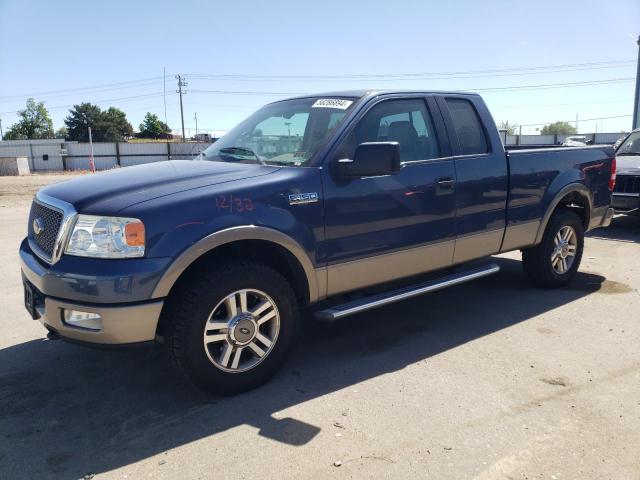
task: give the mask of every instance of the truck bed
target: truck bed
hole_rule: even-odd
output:
[[[532,244],[540,240],[540,224],[544,225],[545,215],[564,187],[571,184],[581,184],[587,198],[591,205],[584,205],[585,229],[597,227],[610,204],[611,194],[608,187],[615,150],[610,146],[588,146],[586,147],[564,147],[538,148],[506,151],[509,171],[509,187],[506,217],[506,231],[502,250],[506,251]]]

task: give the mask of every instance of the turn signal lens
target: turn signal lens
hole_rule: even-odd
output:
[[[141,221],[136,223],[127,223],[125,226],[125,234],[126,244],[133,247],[144,246],[145,244],[145,232],[144,225]]]

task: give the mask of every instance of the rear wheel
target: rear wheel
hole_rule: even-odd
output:
[[[575,277],[581,261],[584,243],[584,229],[580,218],[575,213],[565,210],[560,210],[551,217],[546,229],[541,243],[534,247],[523,250],[523,265],[525,273],[536,285],[548,288],[555,288],[565,285]]]
[[[197,386],[207,391],[228,394],[248,390],[261,384],[274,375],[286,358],[295,341],[298,329],[297,301],[292,289],[286,280],[278,272],[263,264],[238,260],[215,266],[212,271],[185,285],[171,300],[166,338],[168,351],[173,361],[186,377]]]

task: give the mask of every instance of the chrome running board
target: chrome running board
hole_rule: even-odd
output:
[[[388,292],[367,297],[319,311],[315,313],[316,319],[323,321],[334,321],[347,316],[359,313],[385,305],[408,299],[420,295],[432,292],[490,275],[498,272],[501,268],[496,264],[492,263],[485,266],[453,274],[433,280]]]

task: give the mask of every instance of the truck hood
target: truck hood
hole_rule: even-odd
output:
[[[72,204],[79,213],[113,215],[125,208],[140,202],[188,190],[264,175],[276,171],[279,167],[206,161],[174,160],[129,167],[87,175],[46,187],[40,192]]]
[[[616,173],[622,175],[640,175],[640,155],[620,155],[616,157]]]

